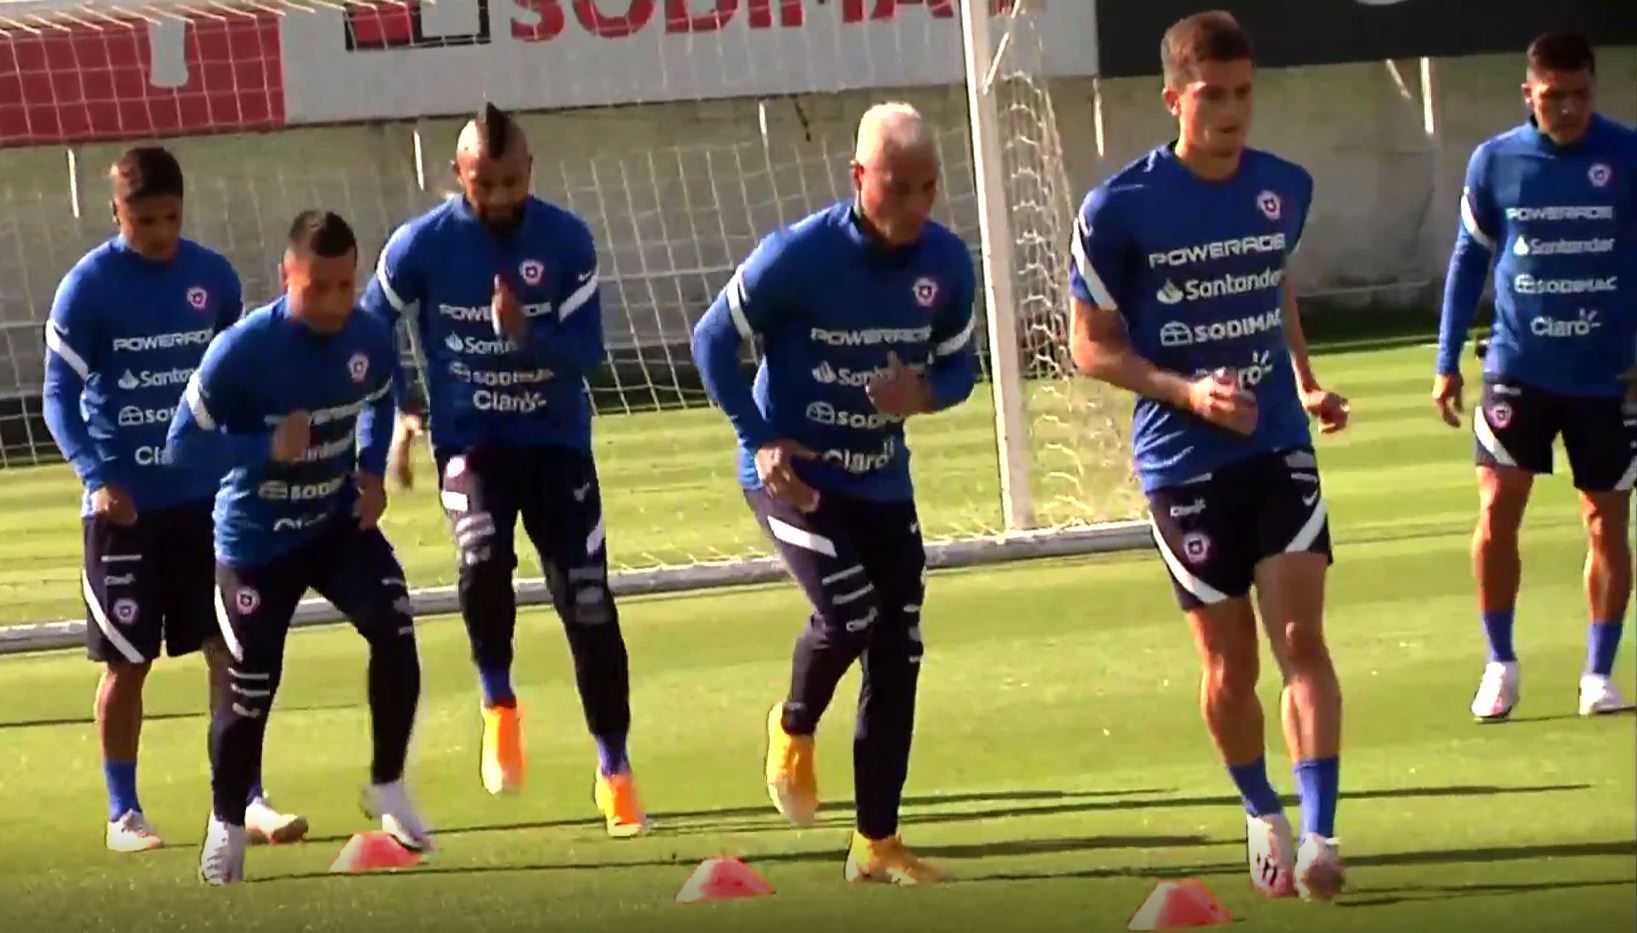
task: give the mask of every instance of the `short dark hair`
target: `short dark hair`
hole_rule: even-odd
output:
[[[336,258],[345,256],[357,250],[357,241],[353,230],[343,217],[334,212],[309,209],[296,215],[289,230],[289,248],[297,253],[324,258]]]
[[[184,183],[182,170],[176,158],[162,146],[148,145],[129,148],[112,164],[109,173],[115,199],[123,203],[129,203],[155,197],[172,196],[181,199],[184,194]]]
[[[488,158],[501,158],[514,142],[516,135],[516,127],[512,118],[503,110],[491,102],[486,102],[483,108],[474,118],[481,146],[480,154]]]
[[[1532,41],[1527,51],[1528,68],[1531,73],[1551,71],[1577,72],[1581,71],[1596,72],[1595,54],[1591,43],[1585,35],[1576,31],[1553,31],[1542,34]]]
[[[1253,49],[1249,35],[1230,12],[1213,10],[1189,16],[1173,24],[1166,32],[1161,42],[1161,60],[1166,86],[1176,88],[1192,79],[1201,63],[1238,61],[1252,58]]]

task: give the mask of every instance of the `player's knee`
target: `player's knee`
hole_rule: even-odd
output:
[[[1329,654],[1322,630],[1319,626],[1294,622],[1290,622],[1285,625],[1283,636],[1286,660],[1294,673],[1329,665]]]
[[[454,527],[462,578],[470,574],[481,576],[493,575],[500,567],[509,580],[513,555],[497,541],[495,524],[489,512],[473,512],[463,516],[456,521]]]
[[[117,693],[132,692],[140,692],[151,669],[151,661],[131,662],[127,660],[112,660],[105,663],[105,679],[110,689]]]
[[[1610,495],[1586,496],[1584,500],[1583,515],[1590,545],[1595,552],[1606,555],[1622,555],[1630,550],[1630,499],[1628,495]]]
[[[564,623],[579,628],[610,628],[617,623],[617,610],[606,579],[606,571],[599,566],[570,569],[566,582],[566,590],[562,593],[560,610]]]
[[[236,664],[227,668],[227,686],[224,701],[217,710],[219,716],[227,720],[248,720],[264,723],[273,702],[278,686],[279,677],[276,673],[241,664]]]
[[[1243,699],[1255,696],[1256,686],[1259,676],[1259,655],[1254,651],[1218,651],[1210,654],[1204,659],[1203,672],[1206,692],[1214,699]]]

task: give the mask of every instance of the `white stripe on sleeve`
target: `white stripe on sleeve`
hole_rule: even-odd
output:
[[[65,340],[56,321],[50,321],[46,330],[46,343],[49,350],[54,353],[67,364],[84,380],[89,378],[89,368],[84,360]]]
[[[1082,279],[1086,284],[1097,307],[1110,311],[1117,307],[1112,296],[1093,266],[1085,247],[1085,241],[1090,237],[1090,231],[1083,218],[1077,218],[1072,245],[1073,259]]]

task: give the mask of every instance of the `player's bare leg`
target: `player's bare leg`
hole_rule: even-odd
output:
[[[142,812],[136,788],[136,771],[143,718],[143,689],[151,666],[149,662],[108,661],[101,675],[95,697],[94,712],[99,735],[109,796],[109,820],[106,831],[106,845],[110,850],[126,853],[151,850],[163,845],[162,839],[147,822]]]
[[[1263,710],[1256,693],[1260,659],[1256,616],[1249,598],[1239,597],[1193,610],[1187,614],[1202,668],[1199,702],[1201,712],[1213,740],[1245,803],[1247,826],[1247,856],[1252,884],[1267,897],[1287,897],[1294,893],[1293,875],[1295,852],[1292,832],[1278,795],[1269,782],[1266,771]]]
[[[1281,700],[1283,726],[1302,801],[1302,829],[1295,870],[1295,887],[1302,897],[1329,900],[1340,891],[1344,877],[1334,835],[1335,810],[1339,793],[1339,759],[1341,742],[1342,700],[1340,686],[1323,633],[1323,610],[1328,557],[1318,553],[1287,553],[1266,559],[1256,567],[1256,588],[1264,622],[1285,676]]]
[[[1588,536],[1588,552],[1585,568],[1585,582],[1591,615],[1587,664],[1579,686],[1579,711],[1581,715],[1594,715],[1619,711],[1631,708],[1610,679],[1633,586],[1633,561],[1630,518],[1631,493],[1623,491],[1581,494],[1582,513]]]
[[[251,788],[245,816],[245,825],[248,840],[253,843],[284,844],[294,843],[303,839],[310,828],[305,816],[277,811],[268,800],[258,776]],[[233,659],[226,646],[218,636],[204,639],[201,649],[207,667],[209,687],[209,707],[213,720],[223,702],[228,702],[232,689],[229,668]]]
[[[1521,580],[1522,567],[1519,546],[1519,533],[1532,489],[1533,474],[1517,467],[1480,465],[1477,469],[1480,503],[1479,515],[1472,542],[1472,560],[1485,632],[1489,645],[1489,659],[1470,710],[1477,719],[1490,722],[1505,720],[1520,697],[1520,676],[1512,638],[1515,608]]]

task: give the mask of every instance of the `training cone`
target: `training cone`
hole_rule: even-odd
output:
[[[334,873],[356,873],[414,867],[421,862],[421,855],[406,848],[389,833],[377,830],[357,833],[351,837],[332,864],[330,871]]]
[[[690,903],[772,895],[774,890],[767,880],[739,859],[725,855],[706,859],[698,866],[676,896],[677,903]]]
[[[1233,921],[1230,914],[1201,882],[1195,879],[1160,882],[1131,919],[1128,929],[1134,931],[1158,931],[1225,924]]]

